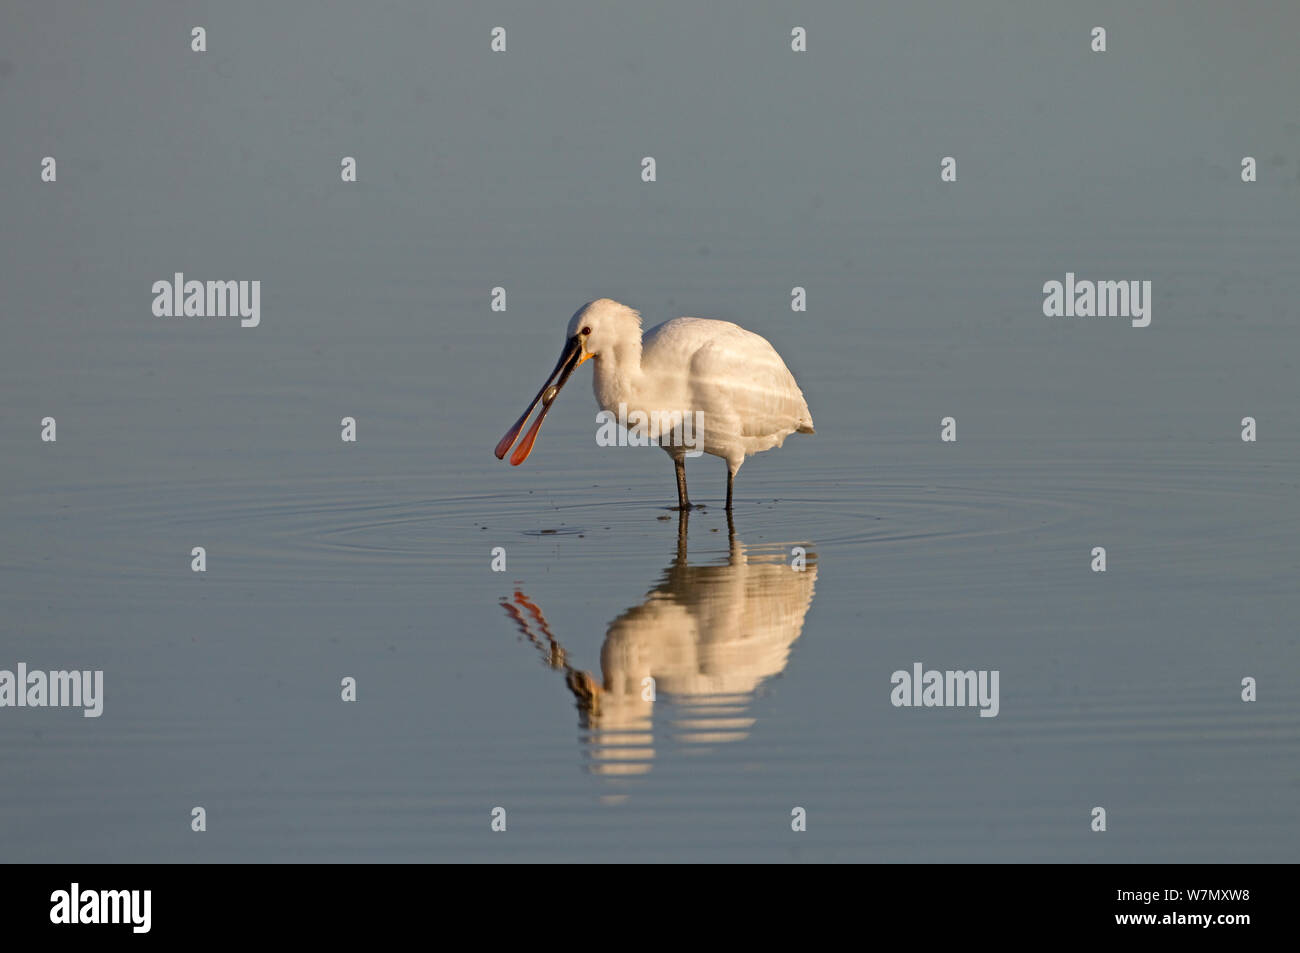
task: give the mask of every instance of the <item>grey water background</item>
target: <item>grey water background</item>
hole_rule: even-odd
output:
[[[1300,790],[1297,384],[1300,220],[1300,11],[1293,4],[811,4],[471,5],[50,4],[22,1],[0,10],[0,607],[0,667],[104,669],[105,713],[0,708],[0,858],[9,861],[479,860],[1296,861]],[[501,602],[535,604],[573,667],[597,673],[610,625],[666,592],[678,623],[779,606],[784,575],[759,575],[729,558],[721,460],[692,461],[687,573],[679,565],[671,463],[658,450],[598,448],[586,367],[559,399],[531,459],[513,469],[490,452],[554,363],[572,310],[599,295],[639,307],[649,325],[681,314],[732,319],[771,339],[804,387],[818,431],[748,461],[738,477],[734,535],[746,561],[780,564],[797,544],[815,554],[815,582],[766,675],[720,701],[662,692],[625,738],[593,729]],[[262,280],[262,324],[152,316],[150,286],[178,270],[193,278]],[[1000,670],[1001,713],[891,707],[891,672],[924,666]],[[1041,285],[1066,275],[1154,282],[1153,322],[1043,317]],[[1240,183],[1241,156],[1259,159],[1259,182]],[[491,27],[507,27],[508,53],[488,52]],[[809,53],[789,52],[793,25],[808,28]],[[358,158],[359,182],[339,182],[343,155]],[[1088,51],[1092,26],[1108,28],[1108,52]],[[42,156],[58,158],[58,183],[39,181]],[[58,418],[58,443],[38,440],[42,417]],[[357,444],[339,441],[341,417],[358,419]],[[808,288],[808,312],[789,311],[792,286]],[[957,183],[938,181],[944,155],[958,158]],[[358,702],[339,701],[341,677],[358,679]],[[659,182],[639,181],[644,155],[657,157]],[[194,25],[207,27],[208,53],[188,49]],[[508,312],[488,310],[495,285],[508,288]],[[1238,437],[1245,415],[1259,420],[1257,444]],[[192,806],[207,808],[208,831],[190,832]],[[1258,678],[1259,701],[1239,700],[1244,676]],[[493,546],[506,547],[508,572],[489,571]],[[946,415],[957,417],[958,442],[938,440]],[[190,572],[190,548],[202,545],[209,571]],[[1105,575],[1088,570],[1097,545],[1109,552]],[[507,808],[508,831],[489,831],[494,806]],[[1089,830],[1094,805],[1109,813],[1106,833]],[[790,831],[792,807],[807,809],[807,832]]]

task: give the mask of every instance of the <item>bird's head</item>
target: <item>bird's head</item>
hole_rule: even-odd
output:
[[[576,344],[580,349],[579,364],[592,357],[599,357],[601,353],[610,351],[618,344],[631,338],[640,338],[641,320],[638,312],[612,299],[604,298],[589,302],[575,312],[570,320],[565,333],[566,347]]]
[[[567,326],[563,350],[555,367],[517,422],[508,430],[494,450],[499,460],[512,448],[534,407],[541,401],[542,410],[511,456],[511,465],[520,465],[530,454],[541,425],[551,405],[575,368],[591,358],[612,352],[620,342],[640,339],[640,316],[636,311],[612,299],[602,298],[586,304],[574,314]]]

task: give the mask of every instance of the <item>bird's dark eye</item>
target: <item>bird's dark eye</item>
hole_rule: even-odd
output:
[[[585,335],[589,335],[591,332],[590,326],[582,328],[581,334]]]

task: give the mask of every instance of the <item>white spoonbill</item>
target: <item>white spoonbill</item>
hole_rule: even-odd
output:
[[[812,418],[803,394],[778,353],[766,339],[731,322],[684,317],[667,321],[642,334],[640,314],[615,300],[604,298],[584,304],[569,321],[563,353],[540,391],[494,449],[499,460],[510,450],[539,400],[543,408],[509,460],[516,467],[528,457],[550,406],[576,366],[595,358],[594,391],[598,405],[664,448],[675,463],[679,509],[690,508],[685,479],[685,456],[702,451],[725,459],[728,469],[726,508],[731,509],[734,478],[746,456],[779,446],[791,432],[814,433]]]

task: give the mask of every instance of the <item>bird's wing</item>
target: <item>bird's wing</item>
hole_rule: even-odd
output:
[[[671,367],[680,368],[694,409],[700,409],[735,434],[761,439],[784,435],[797,429],[813,427],[805,397],[781,357],[767,340],[730,322],[681,317],[652,329],[646,336],[646,353],[660,373],[672,374]]]

